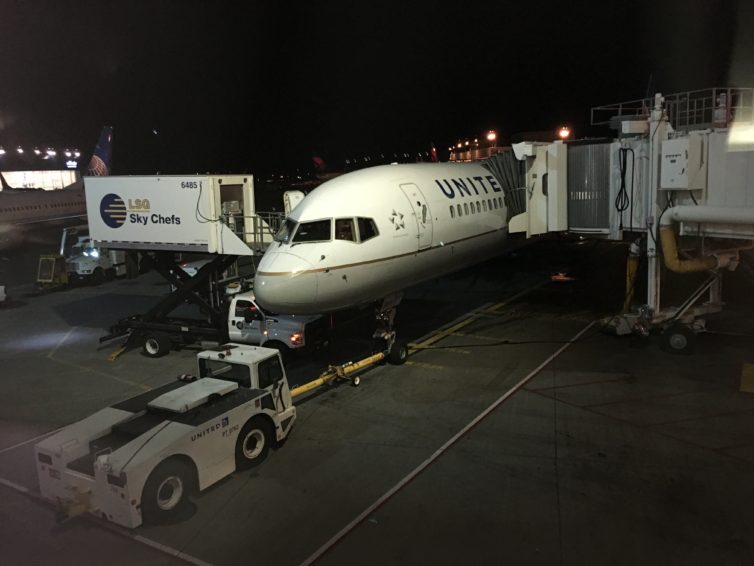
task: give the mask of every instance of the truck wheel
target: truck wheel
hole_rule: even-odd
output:
[[[662,336],[663,341],[662,344],[664,350],[676,354],[682,354],[687,355],[692,353],[694,349],[696,340],[696,335],[690,327],[675,322],[664,330]]]
[[[187,497],[193,486],[191,470],[187,465],[180,461],[174,459],[164,461],[153,470],[145,484],[141,500],[141,508],[144,521],[150,523],[158,523],[172,517],[184,507],[187,501]]]
[[[387,357],[389,362],[394,365],[401,365],[405,363],[408,357],[408,349],[405,343],[395,341],[389,352]]]
[[[106,270],[105,275],[107,281],[111,281],[115,279],[117,275],[117,272],[115,268],[110,268]]]
[[[142,350],[143,355],[153,358],[159,358],[169,353],[172,347],[172,340],[168,334],[161,332],[152,332],[145,335]]]
[[[254,417],[246,423],[239,434],[236,445],[235,453],[236,465],[236,469],[246,469],[257,465],[264,461],[268,454],[270,446],[273,440],[273,432],[269,423],[264,417]]]
[[[284,364],[289,361],[290,353],[290,349],[287,345],[282,342],[274,340],[270,340],[261,345],[267,348],[277,349],[280,353],[282,360]]]
[[[94,285],[98,285],[104,283],[106,279],[106,275],[104,271],[101,267],[96,267],[91,275],[92,281]]]

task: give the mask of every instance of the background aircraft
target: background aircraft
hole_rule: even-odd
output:
[[[80,179],[67,187],[57,190],[25,189],[17,189],[10,187],[0,172],[0,183],[3,189],[0,193],[0,250],[5,250],[21,244],[34,224],[58,222],[86,217],[86,206],[84,192],[84,180]],[[109,175],[111,165],[112,147],[112,126],[103,128],[86,170],[87,175],[100,176]]]

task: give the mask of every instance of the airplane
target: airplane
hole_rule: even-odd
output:
[[[54,222],[86,216],[86,206],[83,183],[81,179],[62,189],[56,190],[26,189],[17,189],[10,186],[0,172],[0,183],[2,187],[0,194],[0,250],[7,250],[23,242],[30,225],[45,222]],[[102,130],[98,141],[86,171],[89,176],[101,176],[108,175],[110,171],[112,148],[112,127],[106,126]]]
[[[335,311],[376,302],[377,337],[385,339],[389,352],[395,344],[394,318],[404,290],[421,282],[454,272],[504,252],[508,229],[508,217],[501,181],[483,164],[477,163],[428,163],[384,165],[358,170],[325,182],[308,194],[288,216],[258,264],[254,287],[257,300],[265,309],[293,314],[309,314]]]

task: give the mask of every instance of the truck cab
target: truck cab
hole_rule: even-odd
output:
[[[258,344],[278,349],[284,357],[292,350],[322,346],[327,342],[329,329],[327,319],[321,315],[294,315],[276,314],[265,310],[256,302],[253,292],[237,293],[231,300],[228,313],[228,336],[231,341],[252,344]]]
[[[66,270],[70,281],[83,280],[90,280],[96,283],[100,283],[107,279],[111,279],[116,276],[125,274],[125,253],[121,251],[110,250],[97,246],[89,236],[79,236],[77,241],[71,248],[66,259]]]

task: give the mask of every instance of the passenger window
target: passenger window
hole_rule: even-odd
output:
[[[327,219],[325,220],[321,220],[309,222],[301,222],[294,236],[293,243],[324,241],[329,241],[331,238],[331,231],[332,219]]]
[[[360,241],[364,242],[372,238],[376,237],[379,233],[375,223],[373,219],[369,218],[361,218],[357,218]]]
[[[484,212],[487,212],[487,202],[483,200],[482,203]]]
[[[469,210],[468,203],[464,203],[463,205],[464,209],[464,213],[467,215],[469,214]]]
[[[453,205],[450,205],[449,210],[450,211],[450,215],[451,219],[455,218],[455,209]]]
[[[278,380],[282,378],[283,373],[279,358],[279,355],[262,361],[258,366],[259,384],[260,388],[265,389],[275,384]]]
[[[461,204],[457,204],[457,209],[458,215],[460,218],[463,214],[462,212],[462,208]]]
[[[335,235],[336,240],[356,241],[354,229],[353,219],[350,218],[346,219],[336,219],[335,224]]]

